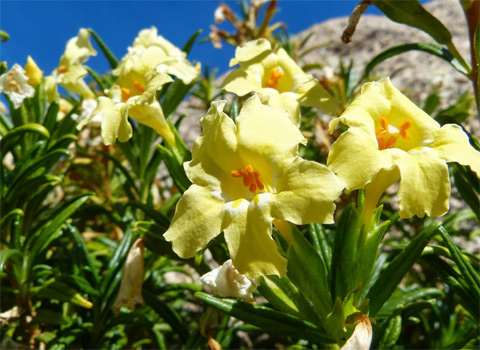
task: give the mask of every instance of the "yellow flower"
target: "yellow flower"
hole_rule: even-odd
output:
[[[24,68],[25,72],[25,74],[29,77],[28,82],[31,86],[36,87],[42,81],[43,77],[43,72],[38,66],[31,56],[27,56],[27,63]]]
[[[91,45],[90,40],[90,33],[85,29],[81,28],[77,36],[71,39],[67,42],[65,51],[61,58],[58,66],[47,79],[45,86],[49,102],[59,97],[57,89],[57,84],[61,85],[67,90],[78,94],[85,98],[93,98],[95,96],[83,79],[88,73],[83,64],[89,57],[97,54]]]
[[[121,66],[113,72],[119,75],[117,81],[107,93],[108,97],[99,97],[99,103],[97,109],[90,116],[79,123],[79,130],[94,118],[101,119],[102,138],[106,145],[113,144],[117,138],[122,142],[128,141],[132,134],[132,127],[128,120],[129,116],[133,119],[156,130],[169,144],[175,144],[174,136],[166,121],[161,107],[156,98],[156,93],[164,84],[173,81],[168,75],[155,71],[157,60],[155,47],[136,52],[130,52],[123,61]]]
[[[445,214],[448,210],[448,201],[450,194],[450,186],[447,162],[455,162],[468,166],[479,175],[480,171],[480,153],[471,146],[467,136],[458,125],[449,124],[442,127],[393,86],[388,78],[379,82],[368,83],[363,86],[361,94],[340,117],[330,121],[330,133],[340,121],[349,127],[333,145],[326,164],[342,179],[346,182],[348,190],[358,189],[367,185],[366,196],[378,199],[387,187],[400,179],[398,191],[400,216],[404,218],[415,216],[422,217],[426,214],[433,217]],[[376,200],[366,204],[371,206],[370,211],[376,206]]]
[[[200,73],[200,64],[193,66],[186,58],[186,53],[182,51],[160,35],[157,34],[157,28],[153,27],[140,31],[137,37],[134,41],[133,46],[129,51],[141,51],[148,48],[155,50],[155,58],[158,62],[156,68],[158,72],[175,76],[182,80],[185,84],[189,84],[199,77]]]
[[[286,271],[286,261],[279,253],[272,237],[272,222],[274,218],[300,224],[315,222],[333,222],[334,201],[345,186],[329,169],[318,163],[304,160],[298,156],[298,146],[304,139],[297,127],[292,123],[285,111],[263,105],[256,95],[246,101],[234,123],[223,111],[226,101],[215,102],[201,121],[203,132],[194,144],[192,161],[185,163],[186,174],[193,183],[180,200],[171,225],[165,234],[166,239],[173,242],[173,249],[182,258],[192,257],[223,230],[234,266],[241,273],[252,279],[260,275],[276,274],[282,276]]]
[[[230,73],[225,79],[222,87],[228,91],[243,96],[251,92],[257,92],[264,103],[271,106],[285,109],[290,114],[292,121],[298,126],[300,122],[300,106],[310,106],[318,108],[330,114],[335,114],[336,104],[334,99],[312,76],[305,73],[286,52],[282,47],[276,53],[272,50],[270,42],[265,39],[259,39],[247,43],[236,50],[235,59],[231,59],[230,66],[239,64],[239,68]]]

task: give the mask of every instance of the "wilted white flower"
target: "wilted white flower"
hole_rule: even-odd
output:
[[[221,266],[207,273],[201,277],[202,284],[205,286],[209,286],[214,294],[224,297],[232,297],[239,298],[245,301],[253,301],[254,299],[252,293],[257,286],[256,281],[248,278],[244,275],[238,272],[236,268],[233,266],[231,258]]]
[[[114,310],[117,314],[122,306],[127,306],[134,311],[136,303],[145,304],[142,295],[142,287],[144,276],[144,244],[143,239],[137,239],[129,251],[125,264],[121,283],[120,290],[114,304]]]
[[[359,321],[356,325],[353,333],[344,345],[340,350],[369,350],[372,340],[372,336],[373,336],[371,323],[368,317],[362,314]]]
[[[35,89],[27,83],[29,79],[24,70],[19,64],[14,64],[11,70],[4,74],[0,76],[0,92],[7,94],[10,98],[13,104],[15,109],[19,108],[23,102],[24,99],[28,97],[33,97],[35,93]]]

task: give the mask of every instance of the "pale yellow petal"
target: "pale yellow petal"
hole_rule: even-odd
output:
[[[332,146],[328,156],[327,166],[345,182],[347,190],[355,190],[363,187],[373,179],[380,169],[384,168],[388,169],[392,167],[391,153],[387,150],[379,151],[376,140],[370,135],[357,128],[350,128],[339,137]]]
[[[258,91],[262,89],[261,82],[261,77],[256,77],[255,75],[249,74],[241,68],[238,68],[230,73],[225,79],[222,85],[222,88],[239,96],[244,96],[248,93]]]
[[[444,160],[440,159],[434,150],[425,148],[421,151],[413,151],[409,153],[405,153],[393,160],[399,169],[401,177],[398,192],[400,211],[400,217],[405,218],[409,218],[415,216],[422,217],[426,214],[430,217],[434,217],[444,215],[448,210],[448,202],[450,194],[450,186],[448,170],[447,166]]]
[[[147,105],[135,105],[129,106],[128,111],[129,116],[135,120],[153,129],[166,140],[169,144],[174,145],[175,143],[175,139],[174,135],[164,117],[163,112],[159,103],[156,100],[152,103]]]
[[[256,95],[246,101],[236,121],[238,128],[238,147],[244,158],[261,158],[265,161],[269,162],[288,157],[293,157],[297,155],[298,149],[298,144],[302,142],[304,138],[299,130],[292,122],[286,112],[279,109],[269,107],[262,104]]]
[[[227,203],[224,227],[225,237],[233,263],[237,270],[241,273],[252,279],[262,275],[266,275],[273,274],[281,276],[285,275],[287,262],[280,254],[277,249],[277,245],[271,236],[272,232],[272,219],[268,214],[268,203],[260,205],[243,200],[239,200],[239,202],[233,202]]]
[[[187,175],[191,181],[197,184],[205,186],[209,184],[219,186],[222,182],[225,183],[231,180],[231,171],[239,167],[239,158],[236,152],[237,147],[236,128],[235,124],[223,111],[226,101],[212,102],[212,105],[204,117],[200,121],[203,131],[201,135],[195,142],[192,153],[192,161],[185,164],[185,168]]]
[[[173,243],[173,250],[182,258],[188,258],[192,257],[200,250],[206,247],[209,241],[215,237],[221,232],[224,213],[224,201],[216,195],[215,189],[198,186],[193,183],[189,188],[182,196],[177,205],[175,213],[170,226],[164,235],[165,239]]]
[[[445,125],[435,133],[433,142],[427,146],[436,150],[440,157],[447,162],[456,162],[462,165],[469,166],[480,178],[480,153],[471,146],[467,134],[458,125],[450,124]]]
[[[258,95],[262,102],[262,103],[272,107],[281,109],[285,110],[288,114],[291,120],[297,127],[300,126],[301,116],[300,105],[297,100],[297,95],[293,93],[280,93],[274,89],[267,88],[262,90],[258,92]]]
[[[333,201],[337,199],[346,185],[338,178],[326,167],[318,163],[311,161],[307,161],[297,157],[292,162],[287,165],[283,172],[279,174],[276,186],[277,193],[271,195],[274,197],[271,202],[272,209],[271,213],[274,218],[279,219],[286,220],[299,225],[315,222],[320,223],[333,223],[333,214],[335,207]]]
[[[235,58],[238,62],[259,61],[271,52],[271,45],[269,41],[265,39],[259,39],[250,41],[242,46],[237,48],[235,54]]]
[[[114,144],[117,138],[118,138],[120,142],[126,142],[131,138],[132,132],[132,128],[128,120],[127,112],[125,104],[122,103],[116,104],[110,99],[106,97],[99,97],[98,106],[90,118],[83,123],[86,123],[95,116],[99,115],[101,118],[101,128],[102,138],[105,145],[109,145]]]

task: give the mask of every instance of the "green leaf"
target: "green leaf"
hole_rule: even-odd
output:
[[[433,235],[437,233],[441,223],[435,222],[422,230],[401,253],[396,256],[392,262],[390,262],[366,296],[370,301],[369,313],[371,317],[375,316],[382,306],[390,297],[397,287],[400,282],[420,256],[423,250]]]
[[[321,321],[331,312],[333,305],[326,268],[323,261],[311,245],[298,230],[295,226],[291,225],[293,233],[294,240],[288,251],[288,257],[287,276],[313,305],[315,310]]]
[[[424,111],[426,113],[430,115],[432,114],[439,105],[440,103],[440,98],[438,94],[436,93],[430,93],[426,99],[422,108]]]
[[[452,65],[457,71],[467,76],[469,75],[469,71],[461,64],[459,60],[452,55],[447,49],[439,45],[432,43],[421,42],[417,43],[402,44],[397,46],[390,47],[376,56],[366,65],[364,73],[364,77],[367,77],[376,65],[390,58],[403,53],[410,51],[422,51],[438,57],[446,61]]]
[[[444,246],[445,244],[451,254],[452,258],[455,262],[461,274],[462,278],[464,278],[472,293],[475,296],[480,300],[480,276],[477,270],[473,268],[471,264],[466,260],[461,252],[457,246],[453,241],[448,233],[444,227],[440,227],[439,232],[443,240]]]
[[[425,32],[434,38],[439,43],[447,45],[452,39],[452,35],[448,29],[435,17],[428,12],[419,2],[418,0],[404,1],[377,0],[372,3],[383,12],[388,17],[393,21],[417,28]]]
[[[57,122],[57,120],[59,109],[59,103],[55,100],[49,107],[46,115],[45,116],[44,125],[50,133],[52,133],[54,129]]]
[[[187,84],[189,85],[184,84],[182,80],[177,79],[172,83],[166,84],[166,90],[161,103],[162,109],[164,113],[165,118],[167,118],[176,110],[178,106],[184,99],[194,84],[195,83]]]
[[[321,329],[309,322],[303,321],[291,315],[276,311],[266,307],[247,303],[231,299],[227,299],[217,298],[204,292],[196,292],[195,297],[214,307],[223,311],[245,322],[258,327],[264,331],[283,336],[289,336],[295,339],[306,339],[315,343],[334,343],[333,339]]]
[[[431,14],[422,6],[418,0],[402,1],[380,0],[376,0],[372,3],[393,21],[417,28],[425,32],[435,39],[439,43],[447,46],[450,52],[460,61],[462,66],[469,71],[472,69],[468,65],[463,59],[454,45],[452,41],[452,35],[448,29],[435,17]]]
[[[191,52],[190,51],[199,35],[203,32],[201,31],[203,30],[199,29],[192,35],[182,49],[187,55]]]
[[[258,287],[258,289],[263,296],[278,310],[295,316],[313,323],[319,323],[319,318],[312,308],[310,303],[305,298],[301,292],[295,287],[287,277],[280,278],[274,275],[264,276],[260,279],[261,283]]]
[[[170,220],[164,215],[161,212],[157,211],[150,206],[147,205],[138,201],[129,201],[126,205],[126,207],[129,206],[137,208],[141,210],[148,216],[152,219],[161,227],[166,230],[168,228],[170,224]]]
[[[108,47],[93,29],[89,28],[88,31],[96,41],[104,55],[107,59],[110,65],[111,69],[112,69],[116,68],[118,64],[118,60]]]
[[[480,189],[480,181],[475,173],[468,167],[454,163],[449,165],[454,177],[456,187],[462,198],[470,207],[477,217],[480,221],[480,197],[479,193]]]
[[[175,184],[182,193],[186,191],[191,184],[191,182],[186,175],[185,171],[183,166],[184,162],[191,160],[191,154],[176,130],[173,126],[172,130],[175,136],[175,146],[172,146],[167,143],[163,146],[159,144],[157,147],[164,161]],[[170,119],[169,121],[170,125],[171,123]]]
[[[127,193],[130,193],[130,196],[132,200],[138,199],[138,194],[139,192],[134,180],[133,179],[129,171],[123,166],[119,160],[107,153],[99,150],[94,151],[100,154],[101,154],[108,159],[114,163],[126,178],[126,182],[128,186],[128,190]],[[136,195],[137,196],[133,195],[132,188]]]
[[[188,337],[189,333],[183,322],[182,317],[171,307],[165,302],[158,298],[150,292],[144,289],[142,292],[142,294],[146,303],[171,326],[173,331],[181,337],[179,338],[186,340]]]
[[[0,271],[3,271],[3,268],[8,261],[9,260],[13,258],[20,259],[24,256],[23,255],[22,252],[16,249],[11,249],[7,250],[3,249],[4,250],[0,250]]]
[[[32,294],[45,298],[49,299],[53,299],[61,301],[75,304],[81,306],[85,308],[90,308],[94,305],[87,300],[79,293],[73,288],[66,284],[65,283],[53,280],[50,280],[44,284],[40,287],[32,288],[31,290]]]
[[[309,229],[310,237],[312,241],[312,244],[316,251],[322,259],[327,271],[328,280],[331,280],[330,273],[331,275],[332,253],[332,248],[328,241],[326,232],[324,228],[321,224],[309,224]]]
[[[34,229],[32,233],[28,236],[23,248],[23,253],[25,254],[27,262],[26,263],[30,270],[35,264],[36,258],[46,250],[54,239],[61,233],[60,229],[68,218],[81,206],[92,193],[85,193],[72,198],[69,200],[64,202],[61,206],[57,208]]]
[[[20,126],[16,127],[8,132],[0,141],[0,151],[3,158],[10,149],[10,148],[14,146],[14,141],[18,137],[22,136],[23,137],[28,133],[34,133],[39,135],[44,138],[49,139],[50,135],[49,131],[43,125],[34,123],[29,123],[31,124],[27,124]]]

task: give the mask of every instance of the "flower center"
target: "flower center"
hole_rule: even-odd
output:
[[[122,96],[122,101],[125,102],[132,96],[132,92],[131,89],[128,89],[124,87],[121,88]],[[141,84],[136,79],[133,83],[133,85],[137,93],[135,95],[141,94],[146,91],[145,90]]]
[[[279,84],[279,80],[283,77],[284,74],[280,67],[276,67],[270,70],[270,75],[269,79],[265,82],[265,87],[269,88],[273,88],[275,89],[277,88]]]
[[[15,79],[11,79],[7,84],[8,88],[8,90],[18,93],[20,92],[20,87],[18,83]]]
[[[260,176],[259,172],[254,171],[253,165],[246,165],[245,167],[240,169],[231,171],[231,176],[238,178],[243,177],[243,184],[248,187],[250,192],[254,193],[258,190],[262,191],[265,187],[259,178]]]
[[[409,140],[411,137],[407,130],[413,125],[413,122],[409,119],[406,120],[401,124],[399,129],[392,125],[389,125],[388,120],[384,117],[380,117],[379,122],[381,127],[380,130],[376,131],[376,136],[378,143],[379,150],[384,150],[390,148],[394,146],[399,136],[405,140]]]

